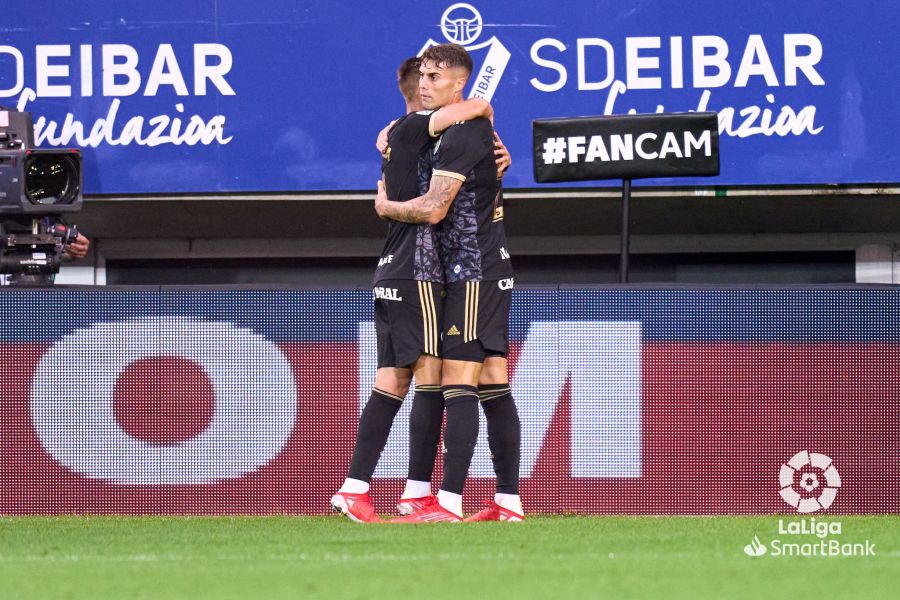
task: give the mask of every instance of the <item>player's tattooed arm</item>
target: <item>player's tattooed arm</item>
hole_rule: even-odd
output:
[[[452,177],[441,175],[433,175],[430,184],[429,190],[423,195],[405,202],[397,202],[388,200],[383,182],[379,179],[375,206],[377,214],[382,218],[386,218],[402,222],[416,224],[425,223],[434,225],[443,220],[462,185],[462,181]]]
[[[481,117],[488,118],[493,124],[493,109],[487,101],[481,98],[473,98],[464,101],[447,105],[433,112],[430,119],[429,130],[430,135],[434,137],[454,124],[463,121],[472,120]]]

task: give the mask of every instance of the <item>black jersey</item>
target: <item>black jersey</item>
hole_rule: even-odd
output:
[[[387,195],[390,200],[407,201],[425,193],[429,187],[426,181],[423,189],[419,176],[420,162],[428,162],[433,139],[429,134],[429,127],[432,111],[421,111],[405,115],[396,122],[389,132],[389,145],[383,158],[382,169]],[[373,278],[373,284],[386,279],[413,279],[423,281],[443,282],[443,274],[440,263],[439,248],[434,228],[427,224],[418,225],[389,220],[388,235]],[[429,166],[422,169],[430,172]]]
[[[444,132],[433,145],[433,174],[453,177],[463,182],[462,186],[443,221],[438,228],[445,279],[447,283],[462,281],[498,280],[510,277],[513,272],[508,252],[503,221],[502,193],[496,169],[492,126],[487,119],[481,118],[455,125]]]

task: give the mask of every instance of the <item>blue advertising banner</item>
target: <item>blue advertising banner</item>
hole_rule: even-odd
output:
[[[900,156],[895,148],[900,122],[892,115],[900,95],[900,81],[891,66],[900,54],[900,40],[893,30],[900,17],[900,5],[869,0],[794,3],[699,0],[690,3],[619,0],[498,3],[407,0],[329,3],[294,0],[207,0],[145,3],[96,0],[65,5],[42,0],[8,3],[0,30],[0,105],[32,111],[38,145],[84,148],[85,192],[98,194],[257,191],[371,190],[379,174],[380,161],[373,145],[377,131],[405,110],[393,76],[400,61],[432,44],[455,41],[468,47],[476,65],[466,94],[486,97],[496,107],[495,126],[515,158],[505,186],[532,188],[531,120],[541,118],[656,112],[713,111],[718,112],[722,163],[719,178],[646,180],[653,185],[750,185],[897,182]]]

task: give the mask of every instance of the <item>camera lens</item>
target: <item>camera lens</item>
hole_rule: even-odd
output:
[[[79,193],[79,178],[77,161],[71,155],[61,154],[38,154],[29,156],[25,169],[25,194],[31,203],[41,205],[69,204],[73,202]]]

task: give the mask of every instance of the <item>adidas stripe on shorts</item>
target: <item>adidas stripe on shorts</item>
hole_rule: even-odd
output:
[[[444,316],[442,332],[442,357],[447,359],[482,362],[486,356],[506,356],[509,348],[509,317],[513,284],[513,279],[502,280],[455,282],[446,284],[446,296],[444,304]]]

